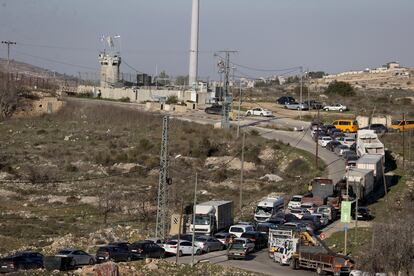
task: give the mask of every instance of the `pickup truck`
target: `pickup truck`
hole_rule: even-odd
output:
[[[347,106],[340,104],[337,104],[333,105],[327,105],[323,107],[323,110],[326,111],[337,111],[342,112],[347,110]]]
[[[294,103],[289,103],[285,104],[284,108],[286,109],[297,110],[309,110],[309,107],[307,103],[302,103],[292,102]]]

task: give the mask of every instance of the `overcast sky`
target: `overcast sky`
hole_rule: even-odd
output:
[[[402,65],[414,66],[414,16],[414,0],[204,0],[200,0],[200,58],[199,69],[201,77],[217,78],[213,53],[218,50],[231,49],[240,51],[234,58],[235,62],[256,68],[273,69],[302,66],[311,70],[321,70],[333,73],[348,70],[355,70],[379,66],[389,61],[399,61]],[[117,34],[121,36],[121,53],[124,60],[136,69],[153,74],[157,64],[158,70],[164,70],[173,75],[188,75],[188,55],[190,39],[191,0],[0,0],[0,40],[12,40],[18,43],[12,50],[12,58],[61,72],[73,74],[98,69],[97,55],[103,46],[99,39],[102,34]],[[261,73],[240,69],[241,73],[257,77]],[[1,44],[0,57],[6,57],[6,46]],[[79,67],[51,62],[58,61],[75,65]],[[122,65],[122,71],[131,71],[128,67]]]

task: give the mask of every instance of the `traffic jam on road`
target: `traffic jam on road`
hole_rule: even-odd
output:
[[[153,238],[134,242],[116,242],[100,246],[94,255],[76,248],[62,248],[53,256],[44,256],[37,252],[28,251],[18,252],[0,260],[0,272],[8,272],[24,269],[44,268],[49,269],[70,270],[81,266],[110,261],[117,262],[125,262],[148,258],[166,258],[170,256],[201,255],[221,250],[228,260],[249,260],[249,255],[255,252],[265,251],[274,262],[297,269],[315,270],[318,274],[329,272],[338,275],[342,273],[350,274],[355,265],[354,261],[346,255],[333,252],[323,241],[326,237],[324,230],[328,225],[335,222],[341,216],[341,205],[350,204],[350,217],[361,220],[369,220],[374,218],[366,204],[376,196],[383,192],[385,151],[376,131],[369,129],[359,130],[357,122],[353,120],[336,120],[330,125],[325,125],[319,122],[311,122],[309,129],[312,137],[319,146],[337,154],[339,158],[343,158],[346,164],[345,173],[337,184],[332,179],[319,177],[312,180],[308,185],[308,194],[288,196],[284,194],[272,193],[258,201],[251,222],[233,222],[233,201],[209,201],[195,205],[195,214],[183,219],[183,226],[178,229],[185,229],[185,233],[176,233],[165,240]],[[248,111],[246,115],[271,116],[266,110],[257,108]]]

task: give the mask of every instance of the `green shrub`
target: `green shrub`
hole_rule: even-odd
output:
[[[170,96],[168,96],[166,100],[166,104],[177,104],[178,102],[178,97],[174,95]]]
[[[304,160],[299,158],[294,160],[287,166],[286,171],[290,176],[302,176],[307,175],[310,171],[310,167],[308,163]]]
[[[325,93],[330,94],[336,94],[345,97],[355,96],[357,94],[356,93],[354,89],[349,83],[340,81],[334,81],[332,82],[331,82],[325,91]]]

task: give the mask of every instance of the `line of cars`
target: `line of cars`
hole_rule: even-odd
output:
[[[337,103],[339,104],[330,105],[326,105],[315,100],[303,101],[305,102],[300,103],[296,101],[293,97],[289,96],[282,96],[276,100],[277,103],[284,106],[285,109],[296,110],[307,110],[311,109],[329,111],[336,111],[343,112],[348,110],[347,106]]]
[[[166,250],[158,244],[151,240],[145,240],[132,243],[124,242],[114,242],[98,247],[95,255],[90,254],[83,250],[75,248],[65,248],[60,250],[53,256],[45,256],[39,252],[29,251],[21,251],[0,259],[0,273],[6,273],[21,270],[44,268],[49,269],[68,270],[87,265],[92,265],[96,263],[101,263],[109,261],[119,262],[143,259],[148,257],[153,258],[164,258],[166,254]]]

